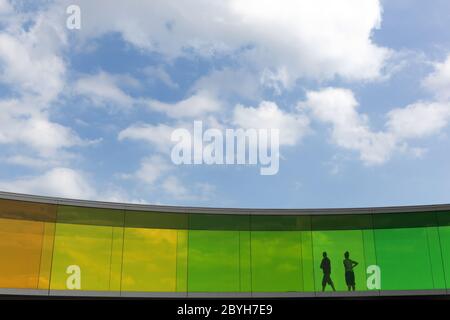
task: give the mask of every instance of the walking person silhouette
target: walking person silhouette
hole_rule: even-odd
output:
[[[358,262],[354,261],[349,258],[350,254],[347,250],[344,254],[344,258],[343,262],[345,271],[345,279],[348,289],[348,291],[355,291],[355,275],[353,269],[355,267],[358,265]]]
[[[331,278],[331,262],[329,258],[327,257],[327,253],[323,251],[323,258],[321,262],[320,267],[321,268],[323,272],[322,287],[322,291],[325,291],[325,288],[328,283],[332,288],[334,292],[335,290],[334,284]]]

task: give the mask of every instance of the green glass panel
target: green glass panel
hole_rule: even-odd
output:
[[[450,288],[450,212],[442,211],[444,212],[437,212],[436,214],[438,222],[439,227],[438,228],[438,233],[440,245],[442,250],[441,251],[442,258],[444,271],[444,277],[446,284],[446,288]]]
[[[445,289],[446,287],[444,271],[444,266],[443,262],[440,242],[439,229],[438,227],[429,227],[426,228],[430,259],[431,264],[433,285],[434,289]]]
[[[440,226],[439,229],[439,234],[442,251],[443,264],[445,273],[446,288],[450,288],[450,226]]]
[[[239,292],[240,288],[239,247],[240,247],[239,236],[239,231],[221,231],[189,230],[188,272],[188,292]]]
[[[381,290],[419,290],[436,289],[442,287],[443,283],[443,275],[441,258],[439,258],[439,239],[436,229],[437,223],[435,214],[432,212],[423,213],[416,212],[412,213],[380,214],[374,215],[375,238],[377,259],[378,264],[381,269]]]
[[[188,214],[181,213],[159,212],[135,211],[125,211],[125,226],[132,228],[139,228],[162,229],[188,229]]]
[[[279,215],[255,215],[250,217],[251,219],[251,230],[256,231],[292,231],[311,230],[311,218],[308,216],[299,216],[291,215],[287,216]]]
[[[315,285],[316,291],[322,291],[323,272],[320,268],[321,262],[323,258],[323,252],[326,252],[331,262],[331,278],[337,291],[348,291],[345,278],[345,271],[343,262],[344,258],[344,254],[347,250],[350,254],[350,259],[359,263],[354,269],[355,279],[355,286],[357,291],[366,290],[365,272],[364,249],[362,231],[358,230],[349,230],[347,231],[342,230],[338,231],[313,231],[314,264],[315,272]],[[332,290],[328,285],[325,290]]]
[[[248,215],[238,215],[204,214],[189,214],[189,230],[227,230],[229,231],[234,230],[249,230],[250,219]]]
[[[378,265],[377,260],[375,243],[374,232],[373,230],[363,230],[362,233],[364,249],[365,270],[367,279],[368,280],[371,275],[378,276],[374,274],[374,270],[378,270]],[[370,286],[366,286],[365,289],[370,290],[379,290],[378,283]]]
[[[355,287],[356,291],[362,291],[367,290],[366,281],[366,270],[364,238],[363,231],[369,231],[372,225],[372,220],[370,215],[325,215],[312,217],[312,230],[314,261],[315,291],[323,291],[322,285],[324,278],[324,272],[320,267],[323,257],[325,251],[331,263],[331,278],[337,291],[347,291],[348,289],[344,264],[344,253],[349,251],[350,259],[359,263],[354,269]],[[331,286],[327,284],[325,290],[332,290]]]
[[[177,233],[177,248],[176,281],[176,292],[187,292],[187,277],[188,267],[187,263],[188,251],[188,230],[179,230]]]
[[[252,292],[251,265],[251,254],[250,249],[251,251],[250,231],[239,231],[239,246],[240,278],[240,292]]]
[[[381,290],[403,290],[426,289],[433,289],[433,284],[432,271],[427,236],[427,232],[426,228],[399,228],[397,229],[379,229],[375,230],[375,235],[377,259],[378,264],[381,269]]]
[[[301,231],[251,231],[252,286],[253,292],[299,292],[303,291],[303,276],[301,256],[302,256],[301,235]]]
[[[312,233],[309,231],[300,232],[301,236],[301,258],[303,273],[303,291],[308,292],[313,292],[315,289],[314,278],[315,280],[314,271],[314,261],[313,252]]]

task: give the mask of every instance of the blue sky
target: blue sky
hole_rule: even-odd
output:
[[[227,207],[311,208],[449,203],[450,177],[449,147],[450,94],[450,3],[442,0],[425,1],[332,0],[308,1],[230,0],[214,3],[197,0],[169,3],[165,1],[39,1],[33,2],[0,0],[0,189],[6,191],[109,201]],[[255,122],[262,128],[280,128],[280,171],[274,176],[260,176],[258,166],[187,165],[175,166],[170,159],[170,133],[177,128],[191,126],[194,120],[201,120],[210,128],[250,128]],[[74,3],[81,9],[81,30],[68,30],[66,8]]]

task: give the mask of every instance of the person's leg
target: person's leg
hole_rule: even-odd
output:
[[[349,292],[350,290],[351,292],[351,285],[348,272],[346,270],[345,275],[345,281]]]
[[[326,291],[325,290],[326,284],[327,282],[326,275],[324,274],[322,282],[322,292]]]
[[[351,272],[351,286],[353,291],[355,291],[355,277],[354,272]]]
[[[334,292],[335,291],[337,290],[335,289],[333,281],[331,280],[331,276],[330,278],[330,284]]]

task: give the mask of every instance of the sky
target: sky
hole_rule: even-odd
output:
[[[450,2],[443,0],[340,0],[224,0],[220,1],[190,0],[177,1],[51,0],[28,1],[0,0],[0,191],[91,200],[150,204],[258,208],[320,208],[433,204],[450,203]],[[280,161],[278,174],[263,176],[258,165],[175,165],[171,158],[171,134],[178,128],[192,129],[194,121],[202,121],[206,129],[280,129]],[[67,23],[74,12],[66,9],[74,4],[79,10],[80,28],[69,28]]]

